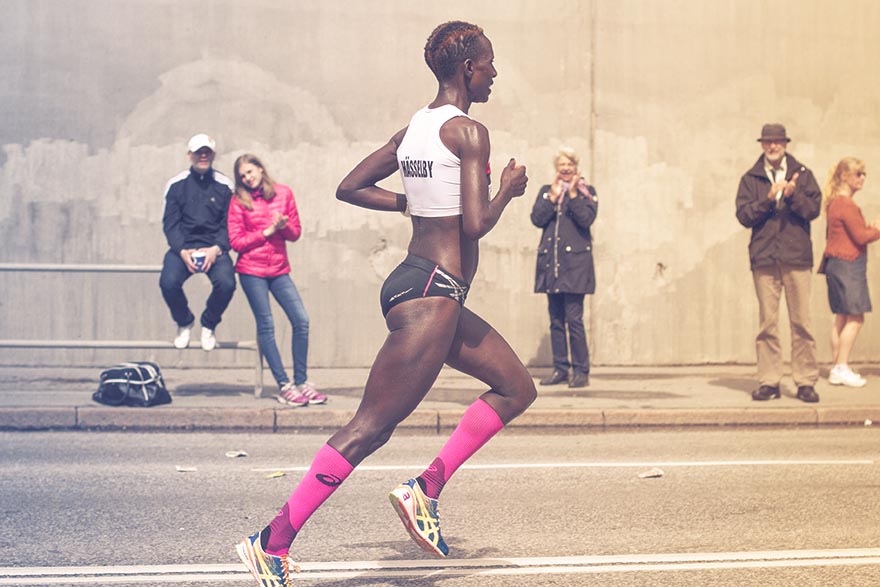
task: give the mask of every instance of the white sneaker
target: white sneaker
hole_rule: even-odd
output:
[[[851,370],[848,366],[840,365],[835,365],[831,370],[829,374],[829,383],[833,385],[843,385],[849,387],[859,388],[864,386],[867,383],[865,379]]]
[[[184,349],[189,345],[193,323],[189,324],[189,325],[177,328],[177,334],[173,342],[175,348],[180,349]]]
[[[204,351],[211,351],[216,347],[217,341],[213,330],[203,326],[201,330],[201,346]]]

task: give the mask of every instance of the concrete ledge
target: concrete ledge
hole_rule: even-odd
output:
[[[288,432],[296,430],[336,429],[347,423],[355,413],[353,410],[333,410],[320,406],[294,408],[275,408],[275,420],[276,430]]]
[[[862,407],[843,407],[817,408],[818,423],[828,425],[864,425],[865,420],[870,420],[876,425],[880,425],[880,407],[872,406],[866,406]]]
[[[778,409],[734,408],[732,409],[694,409],[608,410],[604,410],[605,426],[610,427],[639,426],[688,426],[761,425],[816,425],[818,421],[816,410],[812,408],[790,408]]]
[[[310,406],[306,408],[276,408],[276,430],[286,432],[296,430],[337,429],[348,423],[355,414],[356,410],[334,410],[319,406]],[[415,411],[398,426],[398,430],[407,429],[420,429],[434,431],[438,430],[438,415],[436,410],[425,409]]]
[[[566,428],[603,427],[605,423],[602,409],[578,410],[540,410],[530,409],[510,423],[509,428],[513,429],[530,428]]]
[[[437,431],[440,429],[440,415],[438,410],[432,409],[417,409],[397,427],[400,429],[419,429]]]
[[[275,427],[275,415],[273,409],[219,408],[190,408],[180,409],[172,407],[136,408],[114,407],[80,407],[78,411],[77,427],[83,429],[128,429],[161,430],[234,429],[243,429],[273,431]]]
[[[71,429],[76,428],[76,408],[72,407],[5,407],[0,409],[0,430],[38,430]]]
[[[190,407],[118,408],[103,406],[81,406],[77,407],[0,407],[0,430],[155,430],[178,431],[201,430],[248,430],[264,432],[293,432],[299,430],[335,430],[349,421],[356,410],[331,410],[320,406],[293,409],[277,408],[206,408]],[[868,419],[880,425],[880,406],[804,407],[778,408],[718,408],[571,410],[537,409],[529,410],[511,423],[510,428],[524,432],[541,429],[571,430],[581,428],[667,427],[708,426],[832,426],[836,425],[863,426]],[[465,409],[425,409],[416,411],[399,426],[399,430],[416,430],[427,433],[446,434],[458,424]]]
[[[460,409],[443,409],[435,411],[436,419],[436,426],[438,431],[453,429],[458,424],[466,409],[465,407]]]

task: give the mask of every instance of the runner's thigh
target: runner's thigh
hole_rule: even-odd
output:
[[[531,376],[513,350],[500,334],[484,320],[467,308],[463,308],[459,318],[457,330],[446,363],[454,368],[478,379],[503,395],[525,379],[531,381]]]
[[[372,366],[365,388],[358,414],[391,422],[399,422],[415,409],[430,389],[444,363],[455,335],[460,308],[456,301],[446,298],[433,297],[409,301],[394,307],[388,315],[387,322],[390,331]]]

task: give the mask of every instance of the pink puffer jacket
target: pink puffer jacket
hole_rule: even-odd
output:
[[[230,203],[228,215],[228,229],[230,246],[238,253],[238,259],[235,266],[236,272],[261,277],[273,277],[291,272],[286,249],[286,241],[297,241],[301,235],[301,226],[293,194],[288,186],[274,183],[275,195],[270,201],[266,201],[258,192],[253,195],[253,210],[248,210],[233,197]],[[261,232],[271,224],[274,211],[289,217],[285,228],[276,232],[267,239]]]

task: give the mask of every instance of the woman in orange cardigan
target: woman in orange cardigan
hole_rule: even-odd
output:
[[[825,210],[827,214],[827,241],[823,262],[827,282],[829,302],[834,318],[831,332],[832,366],[829,376],[829,384],[853,387],[863,387],[867,381],[848,366],[849,356],[864,320],[864,314],[872,310],[867,281],[867,244],[880,239],[877,222],[871,225],[866,223],[860,209],[853,199],[856,193],[863,187],[866,175],[864,162],[852,157],[845,157],[832,168],[825,190]]]

